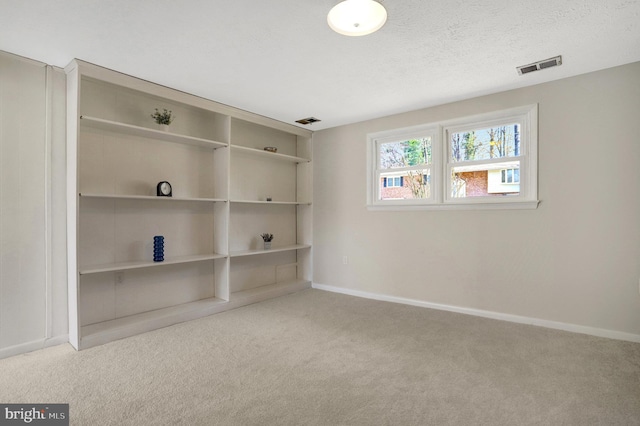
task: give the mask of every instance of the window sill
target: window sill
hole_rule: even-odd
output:
[[[367,210],[372,211],[402,211],[425,210],[487,210],[505,210],[528,209],[536,209],[541,201],[534,200],[532,201],[489,202],[485,203],[480,202],[466,203],[461,203],[421,204],[383,204],[367,205]]]

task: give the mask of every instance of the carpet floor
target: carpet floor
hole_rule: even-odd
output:
[[[0,360],[0,403],[69,403],[71,425],[582,425],[640,425],[640,344],[595,337],[441,311],[358,298],[316,290],[305,291],[77,352],[68,344]]]

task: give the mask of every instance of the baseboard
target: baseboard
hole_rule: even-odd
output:
[[[311,288],[332,292],[370,299],[390,302],[447,311],[464,314],[512,322],[543,327],[565,331],[613,339],[640,343],[640,335],[629,333],[572,324],[496,312],[434,303],[418,300],[356,290],[321,284],[313,283]]]
[[[45,338],[44,344],[45,349],[46,347],[57,346],[61,344],[67,343],[69,342],[69,338],[68,334],[64,334],[66,335],[62,335],[46,339]]]
[[[0,349],[0,359],[2,359],[30,352],[48,347],[60,345],[68,342],[68,335],[63,335],[45,339],[40,339],[33,341]]]

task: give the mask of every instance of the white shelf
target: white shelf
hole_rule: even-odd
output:
[[[247,304],[296,292],[304,289],[311,288],[311,282],[306,280],[293,280],[262,286],[247,290],[235,292],[231,294],[230,302],[236,304],[245,305]]]
[[[266,204],[289,205],[311,205],[311,203],[309,202],[298,202],[276,201],[265,201],[245,200],[231,200],[230,199],[231,203],[246,204]]]
[[[203,255],[197,255],[181,256],[170,258],[165,258],[165,260],[161,262],[145,261],[125,262],[121,262],[109,264],[96,265],[92,265],[79,268],[79,275],[85,275],[106,272],[119,271],[144,268],[161,266],[165,265],[186,263],[218,259],[227,257],[226,255],[216,254],[207,254]]]
[[[153,196],[131,195],[122,195],[100,194],[80,193],[79,196],[85,198],[95,198],[118,199],[146,200],[171,201],[187,201],[210,202],[226,202],[226,199],[208,198],[180,197],[165,197]]]
[[[307,163],[311,161],[305,158],[276,153],[271,152],[253,148],[246,147],[238,145],[231,145],[232,149],[238,150],[243,152],[252,153],[250,154],[261,156],[265,158],[269,158],[277,160],[287,161],[297,163]]]
[[[214,148],[226,147],[228,144],[211,140],[172,133],[113,121],[87,116],[80,116],[80,123],[87,126],[99,129],[128,134],[133,136],[137,136],[170,142],[196,146],[203,147]]]
[[[225,311],[230,307],[228,302],[214,297],[142,313],[81,327],[81,341],[80,348],[84,349],[111,341],[115,339],[131,336],[163,327]]]
[[[274,247],[268,250],[262,249],[251,250],[235,251],[230,253],[230,257],[254,256],[255,255],[264,255],[276,252],[292,251],[297,250],[303,249],[307,249],[311,247],[311,245],[290,245],[288,246],[278,247]]]

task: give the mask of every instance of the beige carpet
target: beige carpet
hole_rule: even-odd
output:
[[[605,339],[439,311],[363,299],[313,289],[75,353],[68,344],[0,361],[0,403],[70,403],[71,424],[88,425],[552,425],[640,425],[640,344]]]

